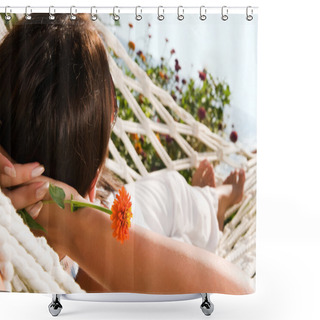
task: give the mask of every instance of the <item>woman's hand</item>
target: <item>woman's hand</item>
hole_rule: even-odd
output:
[[[72,246],[74,239],[70,238],[72,228],[75,228],[73,221],[79,217],[81,209],[72,213],[69,204],[65,204],[65,209],[60,208],[56,203],[53,203],[48,191],[43,198],[43,205],[39,211],[38,215],[34,217],[34,220],[42,226],[47,231],[45,232],[31,229],[31,230],[35,236],[44,236],[47,240],[48,244],[58,253],[60,259],[67,255],[69,250]],[[38,183],[40,182],[48,184],[50,183],[63,189],[65,193],[65,199],[70,201],[72,195],[74,200],[85,202],[89,202],[89,201],[80,196],[76,190],[70,186],[64,183],[47,177],[41,176],[34,180]],[[51,201],[48,203],[45,201]]]
[[[5,195],[10,199],[13,205],[17,210],[25,208],[31,216],[36,217],[42,206],[42,199],[46,193],[48,185],[43,182],[35,182],[33,178],[39,177],[46,169],[37,162],[25,164],[13,164],[9,159],[3,148],[0,147],[0,188]]]

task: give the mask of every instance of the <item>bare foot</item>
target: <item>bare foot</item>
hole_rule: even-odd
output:
[[[245,170],[241,169],[232,172],[227,178],[222,185],[216,188],[218,195],[219,201],[218,210],[217,217],[218,215],[219,229],[223,231],[224,222],[224,218],[226,210],[235,204],[240,202],[243,197],[245,178]]]
[[[235,170],[231,172],[228,177],[224,180],[223,184],[225,185],[230,184],[234,184],[236,182],[237,178],[237,174],[236,170]]]
[[[209,161],[205,159],[206,160],[201,161],[199,166],[196,170],[192,178],[192,186],[196,186],[203,187],[208,186],[216,188],[216,185],[214,173],[214,169],[212,165]]]

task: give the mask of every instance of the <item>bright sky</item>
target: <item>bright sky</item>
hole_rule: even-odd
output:
[[[184,77],[191,76],[198,79],[198,72],[206,68],[213,76],[225,81],[230,85],[231,95],[231,107],[226,109],[231,118],[227,119],[227,132],[231,131],[231,125],[234,124],[234,128],[238,132],[239,142],[251,149],[256,147],[256,135],[257,67],[257,14],[252,21],[248,22],[243,15],[237,14],[229,15],[228,21],[222,21],[220,15],[209,15],[206,21],[201,21],[198,14],[192,15],[185,15],[184,21],[178,21],[176,14],[166,14],[164,21],[158,21],[157,16],[153,14],[144,14],[142,21],[135,21],[133,14],[121,14],[120,27],[113,28],[117,36],[126,44],[129,36],[129,22],[134,26],[130,32],[130,40],[135,42],[137,50],[145,51],[146,39],[150,33],[151,37],[148,51],[158,61],[162,55],[169,57],[171,48],[176,50],[176,55],[182,68],[179,72]],[[110,16],[106,15],[107,22],[113,24],[113,20]],[[169,40],[165,48],[165,37]],[[149,22],[152,27],[147,27]],[[171,65],[174,66],[174,58]]]

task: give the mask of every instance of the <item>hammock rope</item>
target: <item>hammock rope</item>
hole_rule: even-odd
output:
[[[234,168],[244,168],[246,172],[246,180],[244,188],[244,197],[242,201],[228,210],[225,218],[235,215],[231,221],[226,225],[216,253],[239,266],[251,277],[255,276],[255,243],[256,230],[255,226],[256,206],[256,154],[251,153],[231,142],[227,141],[193,118],[188,112],[178,105],[168,92],[155,85],[148,76],[130,56],[115,35],[100,21],[96,21],[96,26],[103,40],[107,50],[110,68],[115,85],[128,103],[139,122],[126,121],[119,118],[114,128],[115,135],[120,138],[139,172],[134,171],[121,157],[115,146],[111,143],[110,152],[114,160],[108,159],[106,165],[118,175],[129,183],[148,174],[127,134],[137,133],[147,136],[166,167],[176,171],[197,167],[200,161],[204,159],[225,163]],[[186,155],[184,159],[175,160],[171,159],[165,149],[156,137],[155,132],[159,133],[168,134],[175,140]],[[159,123],[147,118],[133,95],[132,91],[143,94],[150,102],[153,108],[165,123]],[[199,153],[191,147],[182,135],[188,135],[196,138],[213,151]],[[109,47],[122,61],[135,77],[135,80],[124,74],[109,52]],[[234,154],[241,155],[246,159],[241,164],[231,159]],[[184,123],[180,123],[174,120],[166,107],[171,109]],[[224,178],[216,174],[217,179],[220,185]]]

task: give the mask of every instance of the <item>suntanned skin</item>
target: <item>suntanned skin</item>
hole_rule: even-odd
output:
[[[149,293],[181,293],[208,292],[242,294],[252,292],[247,276],[235,266],[223,259],[203,249],[165,237],[138,226],[133,226],[130,230],[130,239],[121,244],[112,237],[111,221],[109,216],[99,211],[89,208],[84,208],[72,213],[68,210],[63,210],[54,204],[45,204],[36,220],[48,231],[47,235],[35,231],[35,235],[43,235],[47,238],[48,242],[59,254],[61,259],[66,254],[80,264],[80,272],[77,280],[85,290],[92,292],[126,292]],[[64,188],[69,199],[71,193],[79,200],[88,201],[79,196],[76,190],[62,183],[44,177],[28,180],[27,185],[49,180]],[[222,190],[228,192],[228,188],[235,189],[234,186],[227,186]],[[0,284],[4,288],[2,278]]]
[[[243,191],[243,186],[245,178],[244,171],[237,172],[233,170],[224,182],[223,186],[219,186],[216,190],[219,198],[219,205],[217,214],[219,223],[220,230],[223,230],[224,219],[224,215],[227,208],[242,199]],[[216,188],[216,185],[213,166],[208,160],[203,160],[197,169],[194,174],[192,184],[196,186],[204,187],[208,186]],[[89,292],[109,292],[110,289],[102,286],[88,275],[84,270],[80,268],[76,280],[82,288]],[[95,198],[95,190],[91,190],[88,197],[92,203]]]
[[[127,292],[168,294],[185,293],[208,292],[238,294],[253,293],[247,276],[238,268],[224,259],[203,249],[163,236],[136,225],[132,225],[130,229],[130,238],[122,244],[112,236],[111,219],[108,215],[92,208],[84,208],[72,213],[67,206],[64,211],[54,204],[45,204],[36,220],[48,231],[47,235],[37,231],[35,235],[44,235],[49,243],[58,253],[61,259],[65,254],[78,263],[81,269],[94,281],[98,283],[101,287],[105,288],[105,292]],[[72,192],[76,199],[83,201],[88,201],[80,197],[75,190],[68,186],[59,182],[54,182],[65,189],[68,198]]]
[[[14,207],[17,209],[27,208],[42,200],[44,195],[36,191],[43,186],[43,183],[30,183],[27,185],[22,185],[25,183],[30,181],[33,177],[41,175],[44,170],[43,166],[36,162],[24,164],[16,164],[8,155],[4,149],[0,145],[0,187],[2,192],[8,197],[9,197]],[[7,187],[14,187],[16,186],[21,186],[12,190]]]

